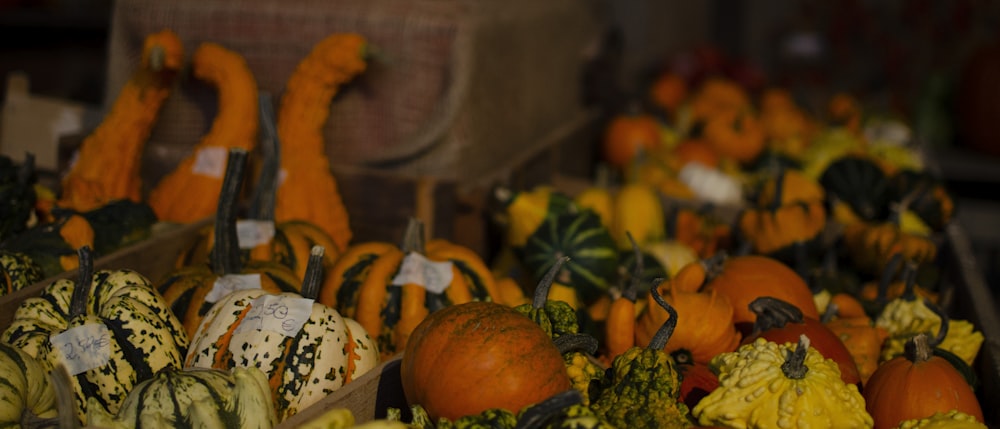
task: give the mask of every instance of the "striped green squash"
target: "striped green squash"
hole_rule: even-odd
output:
[[[528,239],[523,251],[522,262],[536,280],[540,280],[556,261],[566,255],[570,258],[556,277],[555,282],[575,288],[584,302],[591,303],[607,292],[611,283],[616,278],[619,254],[615,242],[607,228],[603,226],[598,215],[593,210],[585,209],[578,211],[571,210],[554,216],[548,216],[534,233]]]
[[[322,279],[322,248],[317,246],[311,256],[301,295],[293,293],[271,294],[260,289],[242,290],[231,293],[218,302],[209,310],[194,335],[184,364],[189,367],[228,369],[240,367],[255,367],[261,369],[269,378],[274,406],[280,421],[311,405],[347,383],[375,367],[380,361],[378,348],[365,330],[354,320],[342,317],[337,311],[314,300]]]
[[[857,216],[866,221],[885,220],[889,212],[888,200],[890,193],[888,178],[883,169],[873,159],[859,155],[846,155],[831,162],[822,173],[819,180],[826,192],[828,197],[846,203]]]
[[[257,368],[236,368],[230,371],[191,368],[182,370],[169,368],[158,372],[153,378],[137,385],[124,401],[117,414],[109,413],[96,406],[88,408],[87,425],[111,429],[224,428],[269,429],[277,424],[277,417],[271,403],[267,376]]]
[[[47,426],[54,423],[57,416],[56,396],[44,367],[31,356],[8,344],[0,342],[0,428],[19,427],[27,428]]]
[[[108,360],[70,378],[76,398],[77,416],[83,420],[88,406],[88,399],[108,411],[115,412],[135,385],[150,378],[160,369],[182,365],[188,341],[179,320],[174,316],[147,278],[132,270],[107,270],[93,271],[93,257],[88,246],[79,251],[80,274],[77,281],[66,279],[56,281],[47,286],[38,297],[26,299],[15,312],[13,320],[0,338],[39,360],[49,372],[59,365],[72,367],[68,349],[57,349],[53,344],[56,336],[71,329],[86,326],[99,328],[107,333],[94,338],[108,354]]]
[[[24,288],[43,279],[42,268],[27,255],[19,252],[4,251],[0,251],[0,296],[8,294]]]

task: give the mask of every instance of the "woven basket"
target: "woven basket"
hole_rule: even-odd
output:
[[[334,32],[356,32],[365,36],[380,54],[365,73],[336,96],[325,129],[326,150],[333,163],[394,170],[407,175],[422,175],[461,180],[473,178],[498,162],[525,150],[551,129],[582,111],[579,80],[586,47],[597,38],[602,27],[592,2],[576,0],[412,0],[291,0],[174,0],[170,1],[120,0],[115,3],[112,22],[106,100],[112,101],[135,67],[144,35],[167,27],[177,32],[190,53],[203,41],[217,42],[244,55],[261,88],[279,97],[290,74],[317,41]],[[146,149],[144,181],[152,184],[174,167],[206,133],[217,109],[215,90],[188,75],[164,106]]]

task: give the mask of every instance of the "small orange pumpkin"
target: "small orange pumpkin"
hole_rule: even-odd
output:
[[[615,116],[606,127],[602,143],[603,157],[608,164],[619,169],[625,169],[641,151],[648,152],[654,151],[661,143],[660,125],[656,118],[649,114],[634,111]]]
[[[703,130],[703,137],[714,150],[724,157],[729,157],[741,163],[749,163],[755,160],[763,151],[766,145],[766,138],[763,126],[760,121],[754,114],[747,112],[732,112],[718,115],[710,118],[705,122]]]

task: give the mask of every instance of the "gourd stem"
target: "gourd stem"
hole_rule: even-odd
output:
[[[932,303],[928,300],[924,300],[924,305],[940,318],[940,326],[937,335],[932,339],[928,341],[930,347],[936,347],[942,343],[947,336],[950,326],[950,317],[944,312],[942,308]]]
[[[784,363],[780,366],[785,376],[792,379],[802,379],[808,371],[808,367],[804,363],[804,362],[810,342],[809,338],[805,334],[801,335],[798,343],[794,351],[790,352]]]
[[[904,288],[901,298],[907,301],[911,302],[917,299],[915,289],[917,273],[917,263],[911,260],[907,262],[903,272]]]
[[[70,299],[70,306],[69,319],[86,314],[92,284],[93,268],[93,257],[92,252],[89,246],[82,246],[77,252],[79,260],[78,277]]]
[[[622,292],[622,297],[633,302],[637,300],[639,288],[641,284],[641,276],[644,269],[643,256],[642,252],[634,238],[630,232],[626,230],[626,235],[632,247],[634,257],[635,261],[635,265],[628,285]]]
[[[536,287],[533,297],[532,304],[533,309],[538,310],[543,309],[548,298],[549,292],[556,277],[561,270],[564,263],[570,260],[570,257],[566,256],[562,256],[556,260],[552,267],[548,270]]]
[[[906,342],[904,349],[904,356],[910,361],[914,363],[926,362],[928,360],[933,356],[933,349],[926,334],[922,333],[919,333]]]
[[[779,163],[777,169],[775,180],[773,200],[770,205],[770,211],[774,214],[782,205],[782,198],[784,189],[784,166]]]
[[[214,233],[215,243],[212,250],[211,261],[213,272],[219,276],[238,273],[242,270],[236,228],[238,201],[239,196],[244,180],[244,176],[248,155],[248,150],[241,148],[230,148],[228,153],[227,162],[217,208]]]
[[[536,404],[525,410],[516,423],[513,429],[536,429],[544,427],[548,421],[559,416],[566,408],[583,402],[583,394],[575,389],[570,389],[565,391],[558,393]]]
[[[879,307],[884,306],[887,300],[888,289],[900,265],[903,261],[903,256],[900,252],[893,255],[884,269],[878,285],[876,301]]]
[[[728,253],[724,250],[719,250],[716,254],[709,258],[704,260],[701,262],[705,268],[706,276],[705,285],[721,274],[728,259]]]
[[[256,187],[251,202],[250,213],[252,220],[275,221],[276,194],[278,186],[280,167],[280,140],[276,128],[276,122],[272,98],[271,94],[265,91],[261,91],[258,98],[261,132],[261,147],[262,166]]]
[[[323,258],[326,249],[321,245],[316,245],[311,248],[310,256],[308,260],[306,270],[304,274],[304,280],[300,292],[302,297],[315,300],[318,296],[322,285],[324,273]]]
[[[790,323],[804,323],[803,314],[799,308],[792,304],[776,298],[764,296],[755,299],[748,306],[751,311],[756,314],[756,319],[753,326],[753,333],[756,334],[773,329],[781,328]]]
[[[657,304],[661,306],[668,313],[669,317],[657,331],[651,340],[648,346],[649,349],[662,350],[670,339],[675,328],[676,328],[678,315],[674,307],[664,300],[660,294],[657,287],[653,287],[650,291],[652,296]]]
[[[38,429],[58,427],[58,418],[41,418],[33,413],[30,407],[28,407],[23,410],[20,422],[21,428],[26,429]]]
[[[820,320],[821,323],[826,324],[832,321],[839,311],[839,307],[835,302],[830,302],[827,306],[826,310],[821,317]]]
[[[166,65],[166,50],[162,45],[157,45],[150,48],[148,60],[149,62],[148,66],[150,70],[154,72],[158,72],[164,69]]]
[[[578,333],[562,334],[553,340],[554,345],[559,349],[560,354],[564,354],[572,352],[581,352],[586,354],[593,355],[597,351],[599,344],[596,338],[588,334]]]
[[[399,248],[406,254],[413,252],[424,254],[425,250],[425,242],[423,221],[415,217],[410,217],[406,228],[404,232],[403,240]]]

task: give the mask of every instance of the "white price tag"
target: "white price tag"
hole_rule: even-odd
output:
[[[239,290],[258,289],[262,289],[260,276],[257,272],[252,274],[231,274],[222,276],[217,278],[208,294],[206,293],[205,302],[214,303],[220,300],[231,293]]]
[[[249,220],[238,220],[236,226],[239,247],[242,249],[251,249],[260,245],[268,243],[272,240],[275,234],[275,224],[271,221]]]
[[[198,150],[192,170],[193,173],[215,178],[219,178],[223,177],[225,171],[228,154],[227,148],[216,146],[208,146]]]
[[[103,324],[93,323],[71,328],[50,338],[53,349],[57,350],[62,356],[70,375],[76,375],[106,365],[110,358],[111,350],[110,346],[111,336],[107,327]]]
[[[251,308],[235,332],[238,333],[250,330],[267,331],[278,333],[288,337],[296,336],[311,314],[314,300],[310,299],[285,295],[275,295],[267,294],[256,298],[251,304]]]
[[[434,293],[441,293],[449,286],[453,279],[452,261],[435,262],[416,252],[410,252],[404,259],[397,274],[392,280],[392,284],[399,285],[410,283],[419,285],[423,287],[428,291]]]

